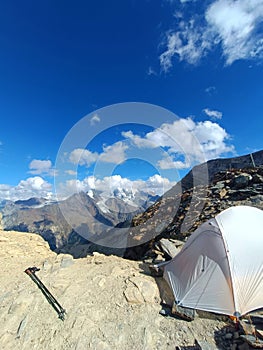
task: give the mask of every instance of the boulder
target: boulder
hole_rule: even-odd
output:
[[[252,179],[252,176],[250,174],[244,173],[242,173],[236,176],[232,179],[232,183],[231,184],[233,189],[239,189],[247,187],[249,183]]]

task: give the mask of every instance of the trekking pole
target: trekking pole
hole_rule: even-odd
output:
[[[47,300],[55,310],[57,313],[59,318],[64,322],[66,310],[63,308],[55,298],[49,291],[39,278],[36,276],[35,272],[39,271],[40,269],[36,267],[29,267],[24,271],[37,285],[46,298]]]

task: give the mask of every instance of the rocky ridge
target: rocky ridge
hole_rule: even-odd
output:
[[[252,167],[240,169],[232,169],[216,173],[211,177],[209,185],[201,185],[183,190],[176,187],[167,193],[145,212],[134,217],[132,223],[133,229],[130,238],[130,245],[132,245],[132,241],[139,242],[146,237],[148,242],[138,246],[128,249],[126,253],[126,257],[133,259],[143,258],[145,256],[156,258],[159,239],[184,240],[202,223],[213,217],[222,211],[232,206],[243,205],[248,205],[263,209],[263,167]],[[158,227],[161,229],[156,233]]]

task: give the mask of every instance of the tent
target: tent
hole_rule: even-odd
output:
[[[225,210],[199,227],[186,242],[181,252],[177,255],[164,266],[164,276],[173,291],[176,304],[180,306],[239,317],[253,310],[263,308],[263,211],[254,207],[244,206],[236,206]]]

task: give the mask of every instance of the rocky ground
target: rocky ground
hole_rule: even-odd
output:
[[[1,270],[0,281],[0,348],[5,350],[14,349],[79,349],[132,349],[136,350],[171,349],[201,349],[193,346],[197,341],[203,350],[216,348],[245,350],[249,348],[247,344],[239,340],[239,335],[228,320],[208,314],[200,314],[191,322],[159,314],[162,302],[171,305],[172,300],[170,292],[162,277],[154,278],[149,275],[147,266],[141,262],[125,260],[115,256],[106,256],[96,253],[92,256],[75,260],[69,255],[58,255],[50,250],[47,243],[37,234],[0,231],[0,266]],[[37,275],[67,311],[64,321],[60,320],[37,286],[23,270],[34,265],[41,269]]]

